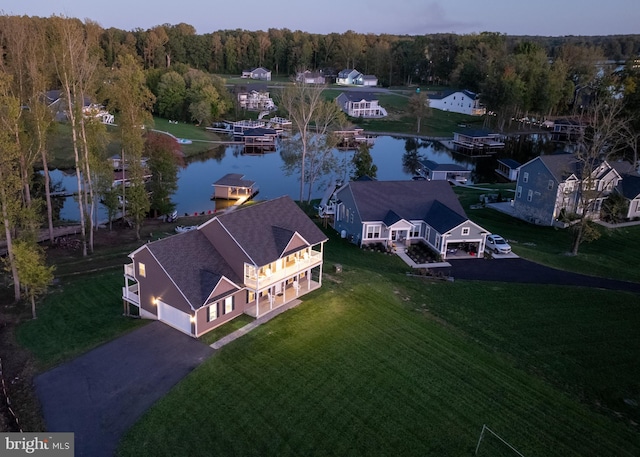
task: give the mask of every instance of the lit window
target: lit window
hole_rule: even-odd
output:
[[[146,277],[146,269],[145,264],[140,262],[139,264],[138,262],[138,272],[140,277]]]
[[[206,321],[210,322],[218,318],[218,303],[216,302],[209,306],[208,313],[208,320]]]
[[[234,304],[233,297],[227,297],[224,301],[224,313],[227,314],[233,311],[234,307]]]

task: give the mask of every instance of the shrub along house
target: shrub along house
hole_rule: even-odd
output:
[[[405,245],[423,242],[444,259],[453,254],[460,255],[464,252],[470,256],[483,256],[487,231],[468,219],[457,197],[447,181],[387,181],[364,180],[350,182],[337,190],[334,197],[335,203],[334,229],[354,243],[361,245],[381,243],[387,246],[394,244],[398,247]]]
[[[130,254],[132,262],[124,266],[125,285],[122,292],[126,313],[139,314],[142,318],[157,319],[193,337],[197,337],[243,313],[258,317],[321,286],[322,280],[324,234],[289,197],[281,197],[216,216],[193,230],[146,244]]]

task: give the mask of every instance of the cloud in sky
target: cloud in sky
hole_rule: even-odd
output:
[[[637,0],[608,0],[605,7],[600,0],[538,0],[529,2],[514,0],[492,0],[488,2],[473,0],[364,0],[357,1],[327,0],[320,2],[296,2],[253,0],[214,2],[207,0],[192,0],[187,3],[176,0],[167,1],[131,0],[90,1],[86,0],[3,0],[1,7],[5,13],[46,17],[55,14],[94,20],[106,28],[113,27],[129,30],[139,28],[146,29],[156,25],[186,23],[193,25],[199,33],[207,33],[222,29],[265,30],[269,28],[286,28],[324,34],[332,32],[342,33],[350,29],[360,33],[423,34],[451,32],[461,34],[489,31],[515,35],[598,35],[639,33],[640,11]]]

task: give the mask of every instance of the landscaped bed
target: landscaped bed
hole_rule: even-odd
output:
[[[435,252],[423,242],[420,242],[407,246],[406,253],[416,264],[422,264],[438,262],[441,260],[439,255]]]

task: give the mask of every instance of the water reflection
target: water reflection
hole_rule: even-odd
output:
[[[227,173],[239,173],[256,182],[260,188],[259,199],[269,199],[287,195],[298,200],[300,189],[298,174],[289,175],[285,173],[279,147],[277,151],[253,155],[244,154],[240,145],[216,147],[205,153],[187,159],[185,167],[180,169],[178,175],[178,189],[172,198],[179,215],[208,212],[216,209],[215,203],[210,199],[213,191],[212,183]],[[418,158],[443,163],[455,163],[473,171],[469,182],[495,182],[498,178],[495,172],[497,156],[474,158],[449,150],[440,143],[389,136],[376,137],[370,153],[377,168],[377,180],[410,180],[415,170],[415,162]],[[534,137],[528,135],[508,140],[505,150],[498,157],[509,157],[523,163],[541,152],[551,151],[555,145],[545,137]],[[328,184],[335,179],[346,181],[351,173],[351,161],[355,152],[335,149],[334,153],[338,169],[330,176],[324,176],[315,183],[311,193],[313,198],[320,198]],[[72,196],[65,200],[61,213],[63,219],[78,220],[78,207]],[[67,175],[56,169],[52,175],[53,181],[60,180],[67,191],[76,190],[75,174]],[[99,221],[106,220],[106,211],[102,207],[99,212]]]

